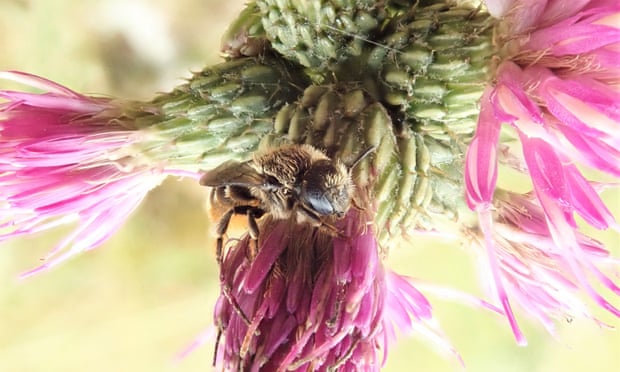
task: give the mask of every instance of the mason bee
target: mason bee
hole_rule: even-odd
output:
[[[223,239],[233,215],[247,215],[249,235],[254,242],[253,251],[249,253],[251,260],[255,256],[258,246],[259,229],[257,220],[267,213],[274,219],[293,219],[298,223],[306,223],[319,228],[325,229],[333,235],[338,235],[337,229],[329,223],[328,218],[342,218],[350,207],[354,186],[350,171],[366,156],[373,151],[374,147],[364,150],[349,166],[338,159],[332,159],[309,144],[285,146],[255,155],[253,159],[245,162],[229,161],[205,173],[200,180],[200,185],[212,187],[210,198],[212,208],[218,208],[224,211],[216,227],[217,241],[216,249],[217,263],[221,266],[223,262]],[[232,296],[228,285],[222,279],[223,293],[240,317],[249,324],[247,319]]]

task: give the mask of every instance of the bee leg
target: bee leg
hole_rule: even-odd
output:
[[[215,342],[215,346],[212,365],[214,367],[216,367],[217,361],[218,351],[221,338],[222,334],[222,326],[218,324],[218,328]]]
[[[344,238],[345,236],[341,230],[330,224],[320,221],[320,223],[318,227],[325,230],[333,237]]]
[[[367,203],[360,202],[357,198],[352,198],[351,203],[351,204],[356,210],[361,211],[365,211],[367,210],[364,204],[369,204]]]
[[[350,358],[353,354],[355,350],[359,345],[361,338],[357,334],[355,338],[355,339],[345,354],[338,359],[336,361],[334,365],[328,367],[327,371],[330,372],[338,371]]]
[[[334,226],[323,221],[320,216],[315,213],[311,210],[300,204],[300,211],[304,212],[304,213],[309,219],[313,221],[314,225],[323,230],[333,237],[344,238],[343,232]]]
[[[256,220],[255,212],[252,210],[248,210],[247,214],[248,220],[248,229],[249,235],[252,240],[252,243],[250,247],[249,258],[250,260],[254,260],[258,251],[258,243],[259,229],[258,224]]]
[[[223,261],[223,237],[229,225],[232,216],[238,212],[235,208],[232,208],[223,215],[218,224],[216,231],[217,236],[216,251],[216,259],[220,269],[220,281],[222,288],[222,293],[231,305],[233,309],[249,327],[250,321],[243,312],[232,293],[232,289],[229,283],[227,282],[222,269]]]
[[[231,219],[234,213],[234,208],[231,208],[222,216],[217,226],[216,231],[217,236],[216,249],[216,260],[221,269],[223,262],[223,237],[227,230]]]

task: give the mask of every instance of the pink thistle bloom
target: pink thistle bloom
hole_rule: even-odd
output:
[[[0,78],[16,81],[47,92],[36,94],[2,90],[0,96],[5,102],[0,105],[0,241],[17,236],[39,232],[67,223],[78,221],[79,225],[73,233],[59,243],[45,258],[45,264],[22,275],[27,276],[56,265],[77,253],[95,248],[113,234],[142,200],[148,191],[159,184],[165,176],[162,170],[136,161],[132,147],[140,138],[132,131],[113,120],[118,104],[109,99],[84,96],[45,79],[19,72],[2,72]]]
[[[497,29],[498,64],[492,85],[488,86],[481,100],[481,111],[475,136],[470,145],[466,160],[466,199],[470,208],[477,211],[489,259],[493,285],[519,342],[525,342],[512,313],[509,297],[514,299],[550,329],[548,314],[586,314],[577,298],[567,296],[578,289],[585,291],[595,302],[615,315],[620,317],[620,311],[600,296],[588,281],[589,273],[616,294],[620,294],[618,287],[602,274],[597,265],[610,263],[607,251],[599,244],[580,233],[575,218],[576,213],[597,229],[618,229],[618,224],[594,187],[574,164],[579,164],[616,177],[620,176],[620,104],[617,87],[620,82],[620,7],[616,1],[528,1],[487,1],[489,11],[501,19]],[[523,152],[523,160],[515,164],[513,149],[508,147],[509,166],[522,170],[531,178],[534,190],[533,200],[514,194],[507,198],[494,195],[498,172],[498,152],[501,124],[507,124],[515,130]]]
[[[494,244],[493,253],[496,257],[497,267],[507,292],[511,294],[511,298],[528,311],[529,315],[540,321],[551,334],[555,333],[552,318],[572,319],[579,317],[594,318],[591,312],[580,297],[580,288],[585,288],[587,293],[601,306],[618,315],[618,311],[591,288],[586,278],[594,277],[612,292],[620,295],[620,288],[598,268],[603,267],[611,268],[617,263],[601,243],[578,232],[574,232],[575,246],[572,251],[567,252],[567,248],[557,245],[552,231],[546,222],[545,212],[532,195],[525,195],[499,190],[496,194],[493,213],[494,221],[492,236]],[[475,243],[481,246],[485,246],[484,237],[476,234],[474,238]]]
[[[388,345],[395,337],[397,332],[416,332],[427,335],[442,348],[456,354],[441,335],[432,320],[431,306],[427,299],[405,278],[385,269],[381,262],[374,234],[364,224],[359,212],[352,210],[337,225],[343,232],[343,238],[333,238],[318,229],[285,221],[265,221],[261,229],[266,235],[261,238],[258,253],[253,261],[247,257],[252,242],[247,236],[229,249],[222,266],[223,276],[241,310],[250,322],[249,326],[224,296],[220,296],[215,313],[215,321],[224,336],[217,349],[217,363],[227,370],[312,371],[340,370],[345,371],[378,371],[386,358]]]

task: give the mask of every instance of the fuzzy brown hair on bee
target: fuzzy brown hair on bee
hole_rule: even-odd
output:
[[[248,231],[254,242],[250,258],[255,256],[258,245],[259,228],[257,222],[263,215],[268,214],[274,219],[294,219],[296,223],[305,223],[325,230],[335,236],[339,232],[329,221],[343,217],[350,207],[354,186],[350,170],[372,151],[374,147],[364,150],[349,166],[338,159],[333,159],[311,145],[288,145],[255,154],[253,158],[245,162],[229,161],[205,173],[200,180],[200,185],[212,187],[210,196],[211,208],[223,211],[215,230],[217,235],[216,254],[218,265],[223,265],[223,238],[234,215],[247,215]],[[223,294],[243,320],[250,323],[232,297],[229,284],[221,277]]]

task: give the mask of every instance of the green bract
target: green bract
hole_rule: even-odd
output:
[[[186,84],[154,100],[149,111],[141,107],[126,115],[140,126],[149,146],[142,149],[148,159],[154,159],[193,171],[211,168],[228,159],[246,160],[259,148],[287,143],[308,143],[345,162],[371,146],[376,147],[375,153],[354,170],[355,183],[366,188],[371,200],[359,204],[376,208],[375,221],[381,243],[386,248],[388,238],[415,229],[454,228],[462,206],[463,155],[473,133],[479,112],[478,102],[490,72],[492,19],[478,8],[446,2],[411,2],[265,0],[250,3],[224,36],[223,45],[228,61],[195,74]],[[175,151],[161,153],[162,146]]]

